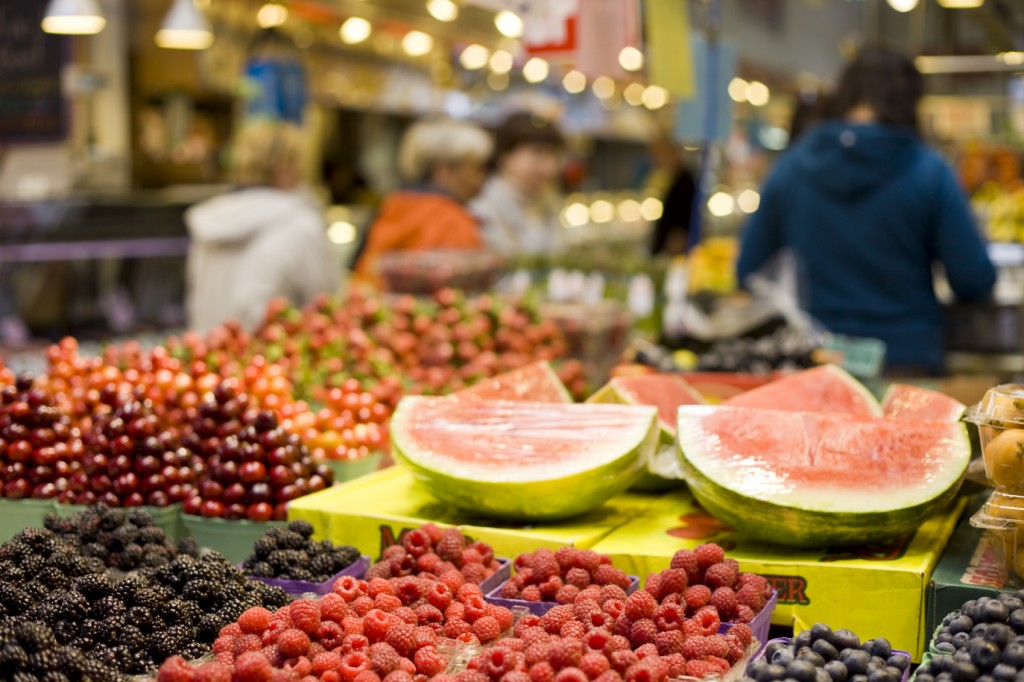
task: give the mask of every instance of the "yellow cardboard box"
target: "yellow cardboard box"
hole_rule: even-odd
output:
[[[701,509],[687,492],[666,493],[631,521],[606,536],[592,548],[596,551],[611,555],[615,565],[640,577],[667,568],[675,551],[712,541],[724,546],[729,556],[739,561],[742,570],[766,575],[780,594],[772,623],[792,626],[797,633],[819,622],[850,629],[863,638],[887,637],[895,648],[909,651],[918,662],[925,648],[925,599],[930,577],[963,509],[964,499],[924,523],[912,537],[891,546],[855,549],[803,550],[756,543],[739,535]]]
[[[570,521],[538,525],[504,524],[460,512],[438,501],[403,468],[393,467],[293,501],[289,505],[289,519],[306,519],[316,528],[317,537],[351,545],[373,558],[379,557],[384,548],[398,540],[403,533],[431,520],[441,526],[457,526],[469,537],[489,543],[500,557],[510,557],[542,547],[556,548],[567,545],[589,548],[610,532],[634,518],[649,505],[659,502],[660,496],[627,494],[620,495],[593,512]]]

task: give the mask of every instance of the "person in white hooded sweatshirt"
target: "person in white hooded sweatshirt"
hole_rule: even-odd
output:
[[[269,300],[282,296],[300,307],[321,292],[334,293],[339,286],[340,262],[328,237],[321,208],[311,195],[301,190],[303,141],[300,129],[289,123],[263,121],[247,124],[239,133],[233,146],[232,167],[236,190],[188,208],[184,218],[192,241],[187,262],[187,307],[189,328],[203,332],[233,318],[251,330],[261,322]]]

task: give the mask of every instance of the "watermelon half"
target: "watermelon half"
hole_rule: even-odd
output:
[[[479,515],[519,521],[530,521],[566,518],[592,510],[633,483],[659,440],[654,407],[621,405],[565,404],[502,401],[461,402],[443,398],[410,396],[402,399],[393,415],[390,428],[393,451],[439,500]]]
[[[483,379],[469,387],[453,393],[448,397],[460,400],[503,400],[560,403],[570,403],[574,402],[568,390],[547,361],[539,361],[501,374],[490,378]]]
[[[904,420],[749,408],[693,406],[680,408],[677,432],[685,478],[694,496],[709,512],[750,537],[776,544],[806,547],[860,545],[888,541],[917,528],[923,520],[947,504],[957,492],[972,452],[964,424],[938,421]]]
[[[819,367],[799,372],[725,400],[722,405],[780,410],[833,413],[872,417],[882,416],[881,407],[870,391],[845,371],[833,364]]]
[[[694,405],[705,404],[703,397],[677,374],[659,373],[615,377],[588,399],[587,403],[603,403],[649,405],[657,408],[660,437],[660,445],[646,464],[644,474],[631,486],[632,490],[644,492],[656,492],[668,490],[683,484],[681,471],[676,452],[676,423],[678,408],[684,405]]]
[[[930,390],[903,384],[892,384],[883,398],[882,407],[885,417],[904,419],[919,419],[943,421],[958,421],[966,409],[965,405],[945,394]]]

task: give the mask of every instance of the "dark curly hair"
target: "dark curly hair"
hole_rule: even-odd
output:
[[[548,146],[558,149],[564,147],[564,140],[560,132],[554,124],[547,119],[528,112],[515,112],[508,116],[495,132],[495,155],[496,160],[524,145],[532,144]]]
[[[924,93],[923,77],[909,57],[896,51],[880,46],[870,46],[862,49],[854,60],[846,67],[832,96],[829,109],[832,117],[843,118],[857,106],[868,105],[873,109],[880,123],[919,129],[917,105]]]

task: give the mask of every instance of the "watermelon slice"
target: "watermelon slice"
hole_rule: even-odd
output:
[[[882,403],[883,414],[887,417],[905,419],[920,419],[942,421],[958,421],[964,413],[966,406],[947,395],[934,391],[904,384],[894,384],[887,390]]]
[[[547,361],[540,361],[490,378],[484,379],[469,387],[453,393],[448,397],[460,400],[501,400],[558,403],[570,403],[574,402],[568,390]]]
[[[499,401],[461,402],[443,398],[412,396],[401,399],[390,425],[393,451],[438,499],[461,509],[496,518],[527,521],[565,518],[591,510],[625,489],[635,480],[657,443],[656,409],[642,406],[564,404]]]
[[[777,544],[810,547],[857,545],[888,541],[916,528],[922,521],[948,503],[958,489],[972,452],[964,424],[937,421],[903,420],[749,408],[693,406],[680,408],[677,434],[686,481],[697,500],[716,517],[753,538]]]
[[[878,402],[866,388],[845,371],[834,365],[824,365],[782,378],[724,401],[721,405],[794,411],[821,412],[873,417],[882,416],[882,411]]]
[[[643,492],[655,492],[667,490],[683,485],[682,474],[676,453],[675,438],[677,413],[679,406],[705,404],[703,397],[677,374],[662,373],[658,374],[619,376],[613,378],[586,401],[590,403],[604,403],[650,405],[657,408],[660,431],[660,446],[646,465],[646,471],[630,489]]]

